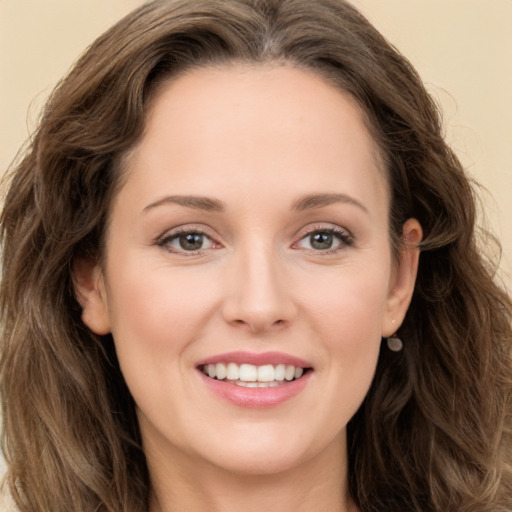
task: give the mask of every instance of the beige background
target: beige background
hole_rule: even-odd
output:
[[[512,126],[512,0],[353,0],[376,25],[416,66],[431,92],[442,105],[448,139],[471,174],[489,190],[484,197],[488,219],[493,231],[502,239],[504,251],[502,273],[505,283],[512,289]],[[4,171],[36,123],[40,108],[51,89],[79,55],[101,32],[134,7],[141,4],[142,0],[0,0],[0,172]]]

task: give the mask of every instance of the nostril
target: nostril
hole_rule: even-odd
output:
[[[271,319],[267,321],[265,318],[256,318],[256,317],[249,320],[251,321],[238,318],[231,321],[231,324],[235,326],[245,327],[253,331],[262,331],[278,327],[282,327],[286,325],[287,321],[283,319],[279,319],[272,321]]]

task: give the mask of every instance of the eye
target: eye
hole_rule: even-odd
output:
[[[353,246],[353,241],[351,235],[344,230],[332,228],[325,228],[321,229],[316,229],[308,233],[295,244],[295,247],[302,249],[324,252],[333,252],[346,246]]]
[[[180,231],[173,233],[167,235],[158,242],[158,245],[165,248],[171,252],[182,252],[197,253],[215,247],[215,242],[207,235],[201,231],[189,230],[180,230]]]

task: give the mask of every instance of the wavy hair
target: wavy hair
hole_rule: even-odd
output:
[[[0,298],[2,330],[0,380],[3,410],[3,446],[8,464],[7,482],[21,512],[147,512],[149,479],[133,402],[119,369],[111,336],[97,337],[84,326],[73,288],[72,268],[76,257],[100,258],[111,201],[122,182],[123,158],[141,137],[149,102],[160,84],[194,67],[235,62],[263,63],[280,62],[312,70],[351,95],[361,105],[386,167],[391,190],[390,235],[397,249],[403,222],[412,216],[420,221],[424,232],[417,283],[410,307],[399,334],[406,344],[401,354],[382,349],[371,390],[348,427],[350,493],[363,512],[506,512],[512,504],[511,389],[511,301],[505,292],[493,282],[493,267],[484,256],[475,225],[476,201],[469,178],[444,140],[438,109],[410,64],[351,5],[342,0],[159,0],[143,4],[100,37],[86,52],[50,97],[39,125],[23,157],[11,169],[1,224],[3,271]]]

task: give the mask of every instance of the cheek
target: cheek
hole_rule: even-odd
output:
[[[171,409],[178,408],[180,399],[192,399],[185,384],[192,362],[188,350],[203,334],[215,301],[212,288],[182,272],[171,271],[168,267],[126,264],[112,269],[109,275],[110,288],[109,299],[112,333],[121,370],[135,401],[141,409],[151,417],[160,417],[162,395],[167,404],[172,403]]]
[[[318,368],[327,374],[330,382],[324,387],[330,394],[327,398],[325,405],[343,413],[343,417],[347,420],[356,412],[365,396],[373,379],[381,345],[381,320],[385,312],[388,284],[388,274],[371,271],[358,273],[354,271],[340,272],[337,279],[329,281],[329,285],[324,287],[324,292],[311,298],[306,308],[311,314],[312,329],[316,334],[316,344],[326,357],[320,358],[325,367]]]
[[[111,290],[112,301],[111,308],[113,335],[124,342],[129,340],[152,349],[163,348],[178,350],[188,338],[191,331],[200,329],[203,322],[208,316],[213,307],[215,301],[213,288],[204,280],[185,272],[174,272],[167,268],[155,268],[151,269],[147,266],[142,271],[140,267],[115,270],[111,280],[118,286]]]
[[[379,269],[348,267],[324,277],[318,275],[315,284],[316,293],[309,293],[309,297],[305,299],[304,309],[312,315],[317,323],[316,328],[324,334],[326,340],[337,340],[334,348],[352,350],[357,353],[367,341],[373,343],[381,338],[381,321],[386,311],[389,283],[389,274]]]
[[[189,397],[189,391],[184,384],[194,362],[190,356],[190,349],[203,333],[214,304],[213,289],[206,285],[198,286],[198,280],[189,278],[186,272],[171,272],[169,268],[127,265],[113,268],[110,277],[111,288],[110,293],[111,327],[119,363],[126,382],[137,404],[145,410],[156,412],[162,405],[158,403],[163,390],[176,389],[176,394],[169,395],[167,399],[174,403],[177,396]]]

